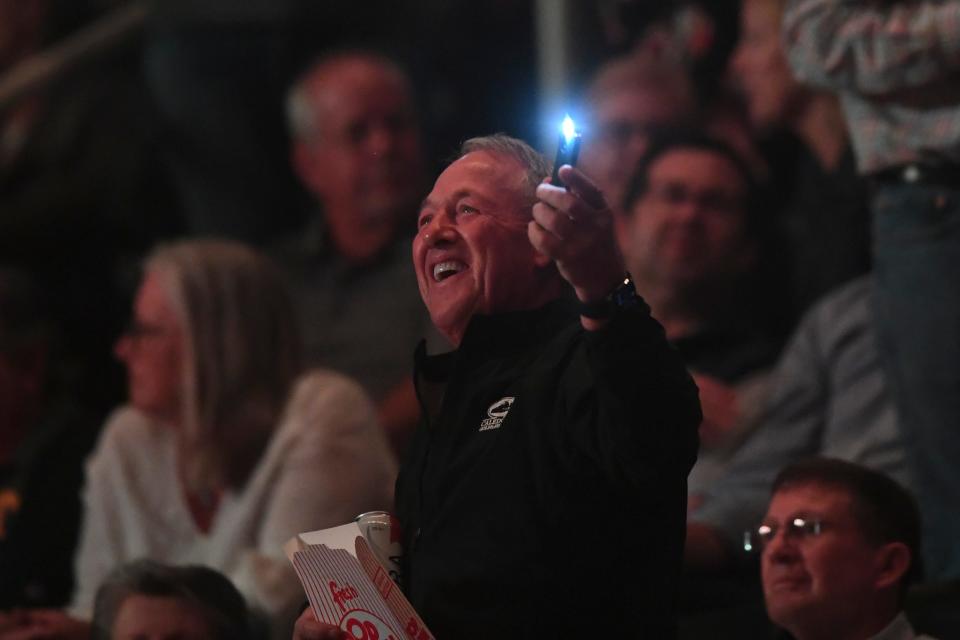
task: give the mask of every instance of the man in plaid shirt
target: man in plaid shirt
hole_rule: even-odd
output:
[[[960,0],[879,1],[847,0],[788,0],[784,20],[785,41],[792,66],[799,80],[838,92],[847,117],[860,171],[874,183],[873,208],[874,258],[877,283],[875,307],[881,351],[904,424],[907,452],[925,521],[925,557],[928,579],[960,578],[960,408],[960,220]]]

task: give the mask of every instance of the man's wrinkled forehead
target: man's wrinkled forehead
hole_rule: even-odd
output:
[[[424,201],[422,208],[440,206],[443,200],[454,200],[468,196],[485,201],[488,205],[508,210],[529,209],[532,202],[524,195],[525,172],[518,162],[510,156],[484,151],[475,151],[462,156],[449,165],[438,177],[431,192]]]
[[[512,158],[486,151],[474,151],[461,156],[452,162],[441,174],[438,181],[446,174],[452,170],[463,167],[469,170],[468,175],[478,181],[494,184],[502,177],[500,173],[504,162],[512,162]]]

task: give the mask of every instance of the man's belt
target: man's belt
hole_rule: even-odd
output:
[[[942,186],[960,190],[960,164],[942,163],[943,164],[911,163],[884,169],[873,173],[868,176],[874,183],[882,185],[901,184],[914,184],[919,185]]]

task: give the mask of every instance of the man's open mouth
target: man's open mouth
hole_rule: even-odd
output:
[[[436,282],[440,282],[467,269],[466,264],[458,261],[444,261],[434,265],[433,270],[433,277]]]

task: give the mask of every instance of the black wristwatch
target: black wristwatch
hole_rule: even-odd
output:
[[[602,319],[609,318],[618,309],[637,307],[641,302],[637,294],[632,278],[627,272],[621,281],[613,291],[601,300],[589,303],[581,303],[579,307],[580,315],[593,319]]]

